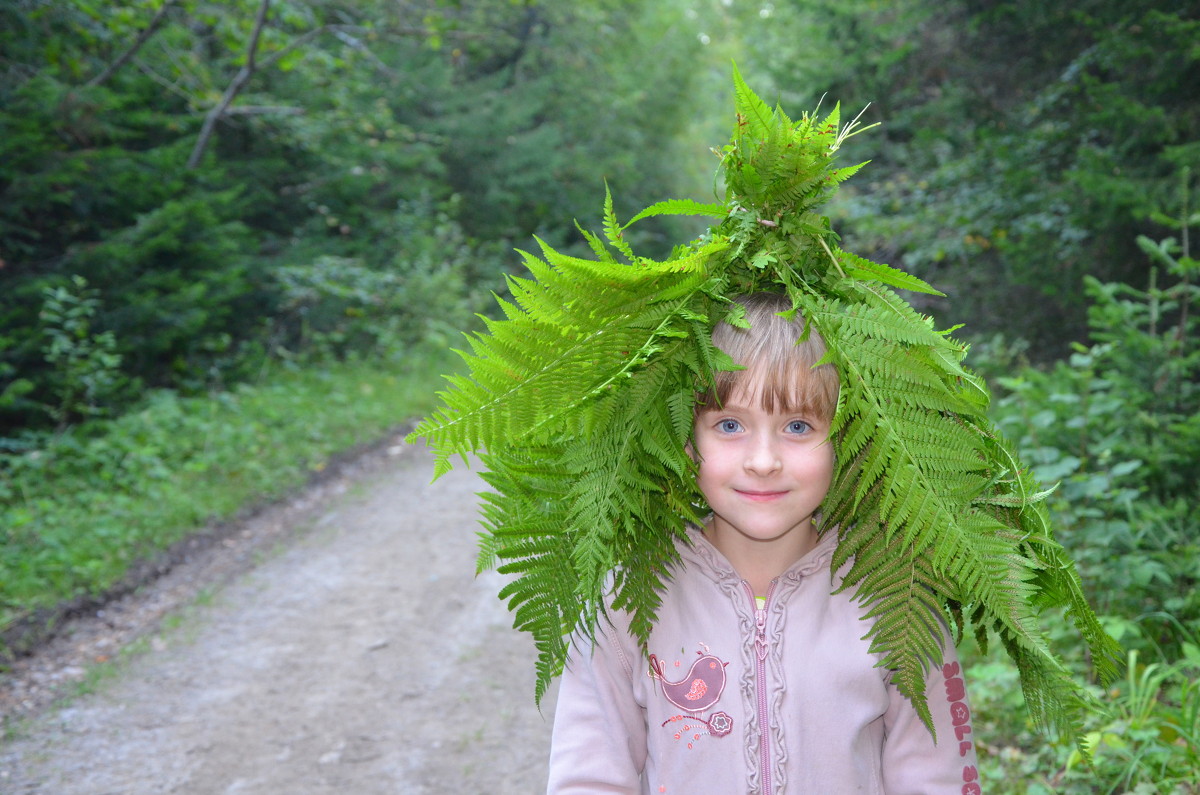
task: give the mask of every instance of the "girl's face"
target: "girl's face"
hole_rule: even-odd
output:
[[[778,546],[781,553],[801,556],[815,545],[817,537],[812,519],[829,490],[834,468],[834,452],[828,438],[830,421],[803,410],[767,410],[762,407],[758,388],[749,386],[734,393],[724,406],[699,411],[695,423],[695,450],[699,463],[698,485],[714,514],[708,531],[727,542],[752,545],[758,551],[766,551],[761,545]],[[751,377],[746,381],[751,386],[758,380]]]

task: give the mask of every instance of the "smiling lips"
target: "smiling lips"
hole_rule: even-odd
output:
[[[738,494],[750,500],[758,502],[765,502],[780,498],[786,495],[788,491],[759,491],[735,489]]]

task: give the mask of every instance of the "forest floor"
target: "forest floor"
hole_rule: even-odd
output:
[[[128,595],[67,624],[54,640],[0,675],[0,710],[6,733],[0,744],[0,794],[137,795],[152,793],[289,795],[399,793],[530,793],[544,791],[554,690],[537,709],[533,701],[534,651],[530,637],[511,628],[509,614],[496,595],[504,580],[496,573],[474,577],[479,477],[461,465],[431,485],[432,459],[427,450],[394,441],[363,452],[308,488],[224,528],[219,539]]]

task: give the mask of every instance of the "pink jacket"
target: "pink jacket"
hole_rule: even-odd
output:
[[[943,664],[928,671],[926,691],[937,734],[937,744],[868,646],[862,607],[847,593],[831,595],[830,565],[837,534],[827,533],[820,545],[773,582],[765,608],[758,608],[748,587],[727,561],[697,530],[692,532],[693,546],[679,546],[683,562],[666,589],[649,644],[648,661],[629,632],[627,615],[609,611],[612,623],[602,622],[594,649],[577,647],[560,684],[550,760],[548,793],[671,793],[675,795],[773,793],[837,795],[856,793],[977,795],[981,793],[965,688],[952,643],[947,638]]]

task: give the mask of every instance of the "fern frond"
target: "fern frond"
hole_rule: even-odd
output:
[[[715,240],[686,256],[663,264],[642,260],[635,266],[583,260],[558,253],[542,242],[546,261],[526,254],[526,262],[537,281],[511,279],[514,304],[505,305],[506,320],[485,320],[487,333],[470,336],[469,375],[449,378],[451,389],[439,394],[444,404],[415,428],[409,438],[427,437],[440,452],[439,465],[454,454],[547,438],[578,419],[573,415],[592,397],[625,378],[655,352],[662,338],[680,334],[686,302],[706,288],[705,262],[725,244]]]
[[[590,231],[585,229],[575,222],[575,226],[584,238],[598,261],[611,263],[615,264],[617,261],[600,237]]]
[[[995,507],[999,473],[1007,472],[1011,457],[987,427],[971,385],[959,378],[961,353],[944,351],[950,343],[927,322],[877,289],[846,291],[864,302],[855,304],[800,294],[801,309],[830,345],[827,357],[842,375],[842,393],[832,431],[839,453],[837,472],[825,505],[828,520],[843,527],[833,564],[853,563],[842,585],[873,606],[872,646],[898,671],[897,683],[916,705],[923,696],[915,688],[922,679],[930,650],[911,634],[929,612],[948,616],[952,604],[975,603],[982,619],[1023,654],[1026,666],[1039,681],[1050,681],[1061,668],[1038,628],[1032,607],[1038,599],[1038,584],[1050,556],[1033,546],[1020,553],[1012,541],[1017,535],[987,507]],[[1017,502],[1027,506],[1029,494]]]
[[[614,211],[611,193],[606,183],[605,188],[606,195],[603,214],[604,222],[604,234],[611,245],[627,258],[630,263],[635,262],[636,258],[628,243],[623,238],[623,226],[618,222]]]
[[[735,105],[738,117],[735,135],[740,132],[740,127],[744,125],[748,128],[746,134],[757,137],[764,137],[770,134],[772,130],[773,113],[770,107],[758,97],[745,82],[735,63],[733,70]]]
[[[722,204],[702,203],[692,200],[668,200],[651,205],[634,215],[622,228],[627,229],[635,223],[646,218],[665,215],[686,216],[706,216],[716,218],[724,218],[726,214],[726,207]]]
[[[875,280],[894,288],[941,296],[946,295],[922,280],[905,272],[887,265],[874,262],[842,250],[838,248],[836,255],[844,270],[848,275],[861,279]]]
[[[865,618],[875,622],[869,634],[872,653],[883,653],[883,665],[894,672],[893,678],[901,692],[911,699],[923,723],[932,727],[932,719],[925,696],[925,671],[943,659],[942,635],[938,620],[942,608],[936,594],[946,592],[947,586],[922,556],[916,555],[897,537],[889,544],[860,544],[849,576],[862,584],[862,589],[876,595]]]

